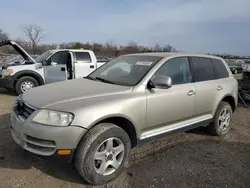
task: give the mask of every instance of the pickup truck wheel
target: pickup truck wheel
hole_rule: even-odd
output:
[[[214,117],[213,121],[208,127],[209,132],[213,135],[218,136],[224,136],[229,132],[231,125],[230,125],[232,117],[233,112],[232,111],[231,105],[229,103],[222,101],[219,105]]]
[[[123,172],[124,168],[128,167],[130,155],[131,143],[130,139],[127,133],[121,128],[113,124],[107,123],[103,123],[98,125],[97,125],[88,131],[79,144],[76,150],[74,161],[75,166],[78,172],[88,183],[95,184],[103,184],[109,182],[117,177]]]
[[[26,76],[22,77],[16,82],[15,89],[18,94],[21,94],[33,88],[38,86],[39,85],[37,80],[34,78],[29,76]]]

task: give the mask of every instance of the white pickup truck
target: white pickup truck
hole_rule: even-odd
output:
[[[69,79],[81,78],[86,76],[106,62],[98,62],[95,55],[93,51],[89,50],[63,49],[56,49],[47,51],[34,59],[20,46],[16,43],[12,41],[5,41],[0,43],[0,47],[6,45],[10,45],[24,58],[25,62],[21,64],[20,63],[16,63],[8,65],[0,66],[0,87],[13,90],[20,94],[34,87],[55,82],[62,81]]]

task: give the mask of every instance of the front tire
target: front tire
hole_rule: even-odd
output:
[[[104,123],[97,125],[88,131],[79,144],[77,148],[75,156],[74,161],[75,166],[78,172],[88,183],[95,184],[103,184],[109,182],[117,177],[123,172],[124,168],[128,167],[130,155],[131,143],[130,139],[127,133],[121,128],[113,124],[107,123]]]
[[[15,89],[18,95],[19,93],[19,95],[33,88],[38,86],[39,85],[38,81],[34,78],[29,76],[26,76],[22,77],[16,82]]]
[[[231,125],[231,121],[233,113],[232,108],[230,104],[224,101],[222,101],[219,105],[216,112],[212,123],[208,126],[208,130],[212,135],[217,136],[224,136],[229,132]]]

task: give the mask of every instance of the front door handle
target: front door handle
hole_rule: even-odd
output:
[[[64,66],[63,68],[62,66],[61,71],[65,71],[66,70]]]
[[[90,65],[90,68],[94,68],[94,65]]]
[[[223,89],[220,85],[219,87],[218,85],[217,90],[222,90]]]
[[[195,95],[195,91],[191,90],[186,94],[189,96]]]

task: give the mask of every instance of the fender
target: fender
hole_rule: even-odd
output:
[[[230,103],[230,104],[235,106],[231,107],[235,109],[231,109],[234,111],[237,106],[236,107],[237,102],[235,98],[235,97],[230,94],[225,94],[221,99],[216,106],[216,109],[214,111],[213,117],[216,112],[216,110],[217,110],[220,103],[220,102],[224,101],[224,99],[228,97],[233,98],[233,104]]]
[[[39,84],[39,86],[42,85],[46,84],[45,83],[45,82],[42,76],[38,73],[34,71],[30,70],[24,70],[20,71],[16,73],[12,76],[15,81],[21,77],[26,76],[30,76],[35,78],[35,80],[36,78]]]

